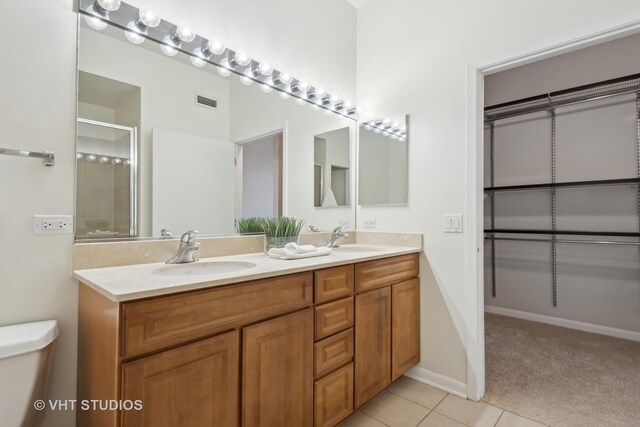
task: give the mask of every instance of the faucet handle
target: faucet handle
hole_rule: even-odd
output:
[[[340,233],[346,229],[347,227],[347,225],[342,225],[335,228],[334,227],[333,233]]]
[[[182,235],[181,237],[181,241],[188,244],[193,242],[195,238],[195,235],[199,232],[196,230],[190,230]]]

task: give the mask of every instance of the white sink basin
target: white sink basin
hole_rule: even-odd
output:
[[[378,252],[386,250],[382,247],[370,246],[341,246],[336,248],[332,248],[333,251],[340,252],[350,252],[354,253],[373,252]]]
[[[256,264],[251,262],[235,261],[211,261],[209,262],[199,262],[184,264],[171,265],[153,270],[152,273],[154,274],[166,276],[190,276],[207,275],[229,273],[256,267]]]

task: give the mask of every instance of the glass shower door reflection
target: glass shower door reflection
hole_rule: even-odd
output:
[[[76,239],[103,239],[133,237],[137,236],[136,207],[136,129],[92,120],[78,119],[77,154],[76,203]]]

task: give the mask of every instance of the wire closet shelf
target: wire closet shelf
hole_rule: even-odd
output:
[[[631,239],[640,238],[640,73],[624,77],[558,91],[486,107],[484,112],[485,126],[489,127],[490,161],[490,186],[483,189],[490,199],[491,209],[490,228],[485,229],[485,238],[491,245],[492,296],[496,298],[496,284],[495,241],[545,242],[552,245],[551,261],[552,277],[552,305],[557,307],[557,244],[602,245],[640,247],[640,241],[632,241]],[[556,157],[556,108],[595,101],[635,93],[636,133],[636,177],[628,177],[612,179],[560,182],[556,181],[557,170]],[[551,182],[501,186],[495,186],[495,122],[501,120],[543,111],[548,111],[551,121]],[[557,230],[557,189],[569,188],[612,187],[618,186],[636,186],[638,225],[638,232],[569,230]],[[497,193],[520,191],[539,191],[544,190],[551,192],[551,229],[546,230],[534,229],[498,229],[495,224],[495,197]],[[569,236],[585,236],[583,240]]]

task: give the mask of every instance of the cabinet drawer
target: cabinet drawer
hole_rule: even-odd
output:
[[[353,297],[349,297],[341,300],[319,306],[315,308],[315,339],[319,340],[342,330],[352,327],[354,323],[354,314]]]
[[[419,265],[418,254],[411,254],[401,256],[356,264],[355,269],[355,285],[356,291],[364,291],[381,287],[407,280],[418,276],[419,270]]]
[[[354,405],[353,390],[353,362],[315,382],[315,427],[333,427],[353,412]]]
[[[352,360],[354,353],[354,339],[353,328],[352,328],[320,341],[315,344],[315,357],[314,372],[316,377],[320,376],[345,363]]]
[[[353,294],[354,286],[354,269],[353,265],[347,265],[315,271],[315,304],[322,303],[341,298],[347,297]]]
[[[252,282],[238,286],[218,288],[124,304],[123,313],[123,357],[128,357],[148,352],[231,329],[269,317],[312,305],[312,272]]]

